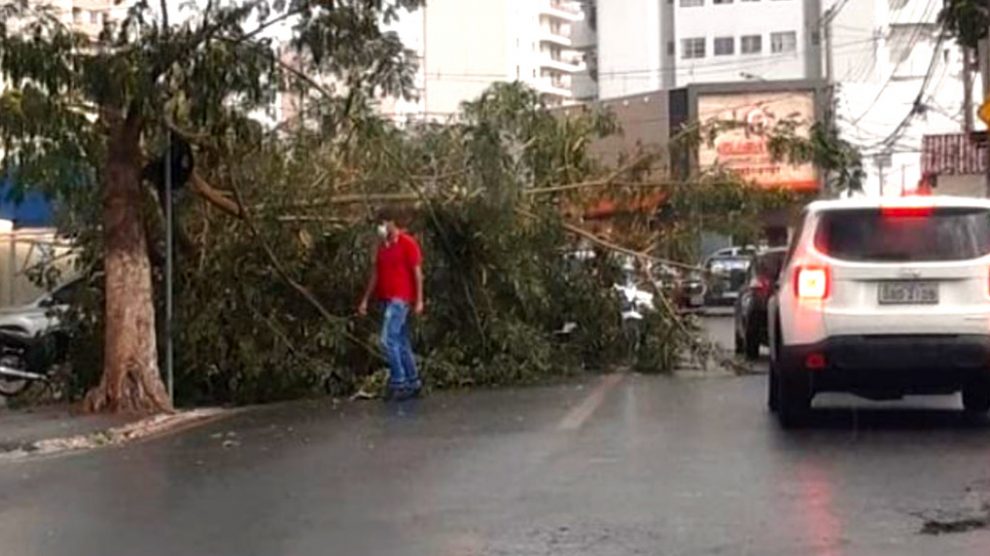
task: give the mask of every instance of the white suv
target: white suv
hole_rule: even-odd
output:
[[[895,399],[908,394],[947,394],[962,391],[964,409],[980,415],[990,410],[990,200],[922,196],[891,199],[852,199],[814,202],[806,208],[793,238],[774,294],[768,304],[768,317],[771,366],[768,392],[769,404],[785,427],[801,424],[816,392],[851,392],[870,399]]]

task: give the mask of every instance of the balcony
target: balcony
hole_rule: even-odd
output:
[[[583,14],[578,4],[565,0],[544,0],[541,4],[540,11],[541,15],[569,22],[576,22],[583,19]]]
[[[573,91],[567,84],[559,80],[549,77],[543,77],[536,80],[533,84],[534,88],[539,92],[543,94],[569,99],[573,98]]]
[[[542,28],[538,36],[538,40],[543,43],[551,44],[567,48],[572,48],[573,43],[570,37],[547,28]]]
[[[552,70],[563,73],[576,73],[586,70],[586,64],[580,56],[558,56],[548,52],[544,52],[539,59],[539,66],[544,69]]]

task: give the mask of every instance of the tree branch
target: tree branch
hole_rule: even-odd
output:
[[[225,196],[223,192],[213,187],[209,184],[194,170],[191,175],[190,182],[193,190],[208,202],[227,214],[236,218],[241,219],[245,216],[241,206],[236,202]]]
[[[295,10],[291,10],[273,19],[260,23],[258,27],[255,29],[238,38],[238,42],[245,42],[250,40],[268,28],[279,23],[304,12],[308,8],[304,7],[300,7]]]
[[[561,224],[565,230],[588,240],[606,249],[634,257],[639,258],[643,258],[660,264],[688,270],[703,271],[703,268],[667,259],[659,258],[649,254],[624,247],[609,241],[589,231],[565,222]],[[516,208],[517,213],[525,217],[536,220],[540,220],[539,216],[524,209]]]
[[[335,98],[331,91],[300,70],[295,68],[281,60],[280,56],[271,56],[271,58],[278,66],[292,74],[297,78],[303,81],[329,99]],[[239,46],[243,43],[235,38],[220,36],[216,39],[235,46]],[[248,46],[263,50],[267,55],[272,53],[261,45],[253,43],[248,43]]]
[[[277,274],[291,287],[316,309],[325,320],[331,323],[348,322],[347,318],[334,315],[327,309],[311,291],[292,277],[260,232],[245,205],[240,191],[236,184],[232,184],[237,210],[242,216],[242,220],[251,234],[266,254]],[[363,347],[371,354],[381,360],[385,359],[382,353],[345,329],[343,333],[350,340]]]
[[[600,179],[542,188],[535,188],[524,190],[522,194],[529,195],[534,195],[566,191],[570,190],[611,185],[620,177],[625,173],[642,164],[651,160],[657,156],[652,153],[648,153],[640,156],[625,165],[621,166],[605,177]]]

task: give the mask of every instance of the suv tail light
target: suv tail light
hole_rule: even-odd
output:
[[[795,274],[795,292],[799,299],[819,300],[823,300],[827,298],[830,291],[830,274],[827,267],[815,266],[803,266],[797,268]]]
[[[769,280],[766,276],[758,275],[754,276],[750,283],[750,287],[757,290],[769,290],[771,285]]]
[[[934,212],[934,206],[916,205],[911,206],[891,206],[881,208],[881,216],[891,218],[911,218],[930,217]]]

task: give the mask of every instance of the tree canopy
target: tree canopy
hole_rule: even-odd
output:
[[[1,172],[13,174],[17,182],[46,190],[55,197],[100,203],[100,227],[106,296],[105,366],[102,383],[87,398],[91,410],[158,411],[171,408],[158,373],[149,237],[157,219],[148,212],[142,171],[167,128],[186,127],[233,142],[259,137],[258,114],[271,111],[279,93],[314,88],[342,91],[351,99],[382,94],[405,95],[410,92],[413,71],[410,56],[395,34],[382,29],[403,11],[419,7],[420,0],[209,0],[200,6],[189,4],[172,14],[167,0],[156,6],[145,0],[134,1],[120,21],[107,20],[97,37],[86,36],[65,23],[67,15],[44,3],[15,0],[0,3],[0,75],[5,86],[0,101]],[[215,201],[222,198],[199,182],[199,191]],[[100,190],[97,196],[78,191],[87,188]],[[281,29],[288,41],[273,40]]]
[[[990,7],[982,0],[946,0],[938,18],[946,33],[956,38],[960,44],[969,48],[976,48],[980,40],[987,38],[988,28],[990,28]]]

